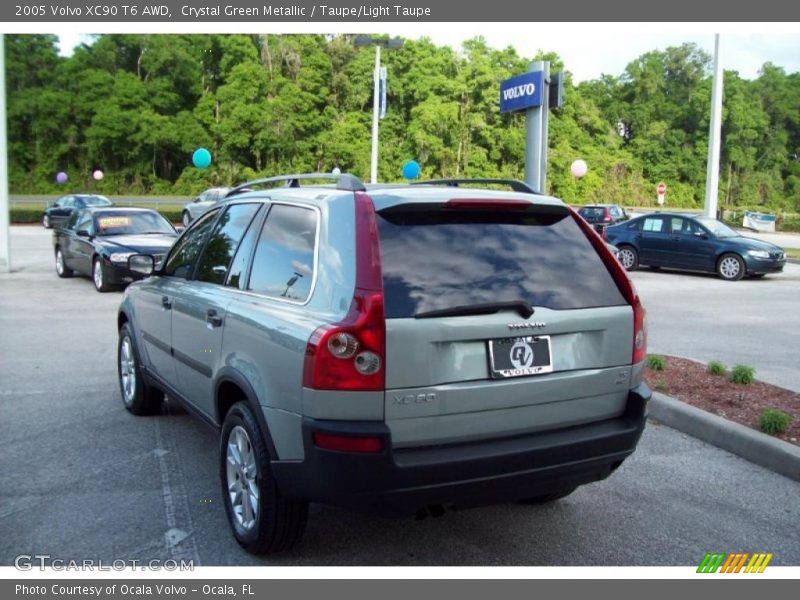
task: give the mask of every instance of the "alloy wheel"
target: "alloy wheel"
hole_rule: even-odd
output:
[[[102,266],[99,259],[94,261],[93,275],[93,279],[96,289],[101,290],[103,287],[103,277]]]
[[[619,251],[618,255],[621,263],[625,269],[631,269],[635,262],[635,257],[632,251],[628,248],[624,248]]]
[[[119,356],[119,369],[123,393],[123,399],[126,405],[130,405],[134,399],[136,388],[136,366],[131,339],[126,335],[122,341]]]
[[[238,525],[247,531],[255,526],[258,517],[259,505],[259,486],[255,455],[250,439],[245,429],[237,424],[231,431],[228,437],[226,457],[226,480],[231,508]]]
[[[734,257],[729,256],[722,259],[719,268],[721,275],[727,279],[734,279],[739,275],[741,268],[740,262]]]

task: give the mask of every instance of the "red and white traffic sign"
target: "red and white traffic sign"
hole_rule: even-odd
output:
[[[657,194],[662,196],[665,195],[667,186],[665,182],[660,182],[657,187]]]

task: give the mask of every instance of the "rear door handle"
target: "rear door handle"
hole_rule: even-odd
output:
[[[218,315],[216,309],[209,309],[207,312],[206,322],[212,327],[218,327],[222,325],[223,321],[222,317]]]
[[[162,296],[161,303],[162,303],[162,307],[166,310],[170,310],[172,307],[172,300],[167,296]]]

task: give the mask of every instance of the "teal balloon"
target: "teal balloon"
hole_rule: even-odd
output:
[[[212,159],[211,153],[207,149],[203,148],[199,148],[195,150],[192,156],[192,161],[193,165],[199,169],[204,169],[211,165]]]
[[[420,172],[420,167],[418,163],[413,160],[409,160],[403,165],[402,172],[403,177],[410,180],[418,177]]]

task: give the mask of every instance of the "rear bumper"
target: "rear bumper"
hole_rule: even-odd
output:
[[[393,516],[410,515],[429,505],[475,506],[519,500],[563,490],[606,478],[633,452],[644,428],[646,407],[652,393],[643,383],[629,393],[626,411],[621,417],[585,425],[511,438],[443,446],[393,450],[388,427],[382,422],[337,421],[304,419],[303,432],[305,457],[303,461],[273,463],[273,471],[281,491],[291,497],[350,507]],[[312,438],[314,431],[342,435],[376,436],[383,439],[383,451],[375,454],[360,454],[323,450],[314,445]]]

